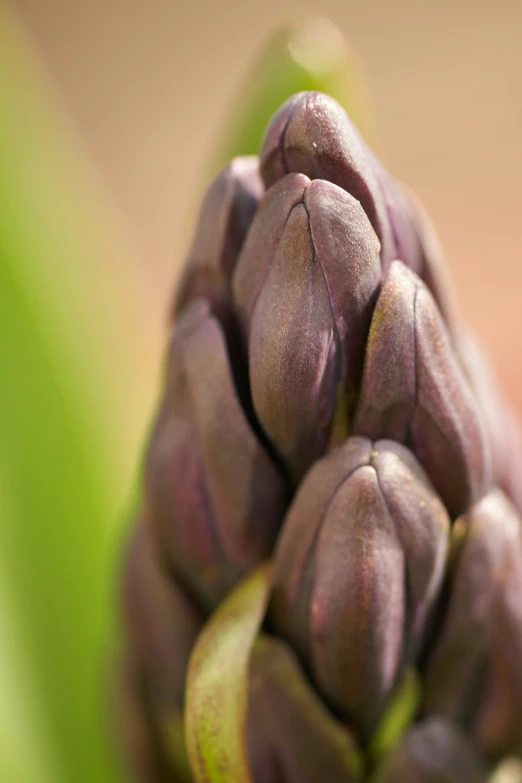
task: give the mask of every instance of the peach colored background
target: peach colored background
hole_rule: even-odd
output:
[[[517,0],[423,0],[358,0],[325,0],[321,3],[299,0],[190,0],[16,0],[12,2],[35,37],[53,79],[92,156],[116,197],[138,250],[155,283],[160,319],[171,281],[189,234],[187,222],[208,154],[209,140],[218,128],[256,52],[272,30],[280,24],[320,10],[340,26],[363,58],[374,102],[378,130],[377,149],[388,168],[416,190],[431,213],[449,257],[464,313],[489,349],[512,399],[522,408],[522,3]]]

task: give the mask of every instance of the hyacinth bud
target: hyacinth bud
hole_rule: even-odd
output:
[[[480,746],[487,752],[498,757],[501,753],[515,753],[522,756],[522,554],[522,542],[520,524],[516,540],[508,549],[506,561],[497,588],[491,611],[491,625],[487,685],[487,689],[476,721],[475,730]]]
[[[507,494],[518,510],[522,513],[522,472],[519,467],[522,463],[522,434],[519,423],[500,389],[490,364],[474,337],[469,332],[461,331],[458,334],[457,350],[463,367],[477,399],[492,452],[493,481]]]
[[[249,755],[254,782],[283,781],[287,783],[317,783],[322,780],[331,783],[355,783],[360,780],[361,767],[354,740],[346,728],[329,713],[305,678],[293,653],[283,642],[272,637],[262,636],[257,641],[251,658],[248,727]]]
[[[378,240],[362,208],[354,198],[333,184],[320,180],[311,181],[303,175],[290,175],[273,186],[264,197],[242,251],[234,277],[235,299],[247,337],[252,398],[259,421],[297,483],[312,462],[324,453],[331,437],[334,418],[339,411],[341,423],[351,409],[362,366],[365,341],[381,277]]]
[[[443,576],[447,548],[449,521],[445,510],[415,458],[403,447],[388,441],[371,442],[361,438],[350,438],[345,445],[318,462],[306,477],[288,513],[275,555],[275,573],[270,615],[279,633],[288,640],[306,663],[318,687],[330,703],[355,724],[362,737],[367,738],[375,726],[405,665],[417,656]]]
[[[493,640],[505,651],[506,630],[495,640],[494,625],[504,623],[506,612],[500,616],[498,606],[507,608],[510,596],[516,594],[516,589],[511,593],[506,581],[508,557],[515,551],[519,569],[522,562],[520,551],[520,521],[513,507],[500,491],[495,490],[478,502],[458,524],[455,530],[465,537],[456,561],[449,588],[449,595],[434,649],[428,659],[425,675],[424,712],[443,715],[468,727],[476,721],[476,715],[480,712],[485,723],[488,710],[485,691],[488,680],[487,675],[491,660],[491,644]],[[512,635],[510,644],[512,649],[516,648],[517,638]],[[517,579],[517,572],[513,572],[513,579]]]
[[[374,312],[368,340],[359,401],[354,424],[354,433],[372,438],[383,437],[407,443],[412,449],[453,517],[461,513],[482,494],[489,482],[489,455],[477,404],[454,352],[446,329],[431,295],[420,279],[400,262],[393,262],[383,286]]]
[[[165,393],[146,459],[145,488],[148,518],[167,562],[206,606],[213,606],[233,586],[243,573],[270,554],[285,509],[286,493],[282,480],[254,433],[241,405],[233,382],[226,344],[220,324],[210,313],[208,304],[198,299],[187,308],[176,327],[168,356]]]
[[[241,780],[260,783],[482,783],[504,753],[522,754],[522,532],[519,518],[502,490],[522,507],[522,440],[479,354],[461,331],[444,272],[444,260],[430,223],[412,194],[396,184],[364,144],[338,103],[320,93],[302,93],[287,101],[269,126],[260,158],[235,159],[214,181],[206,196],[176,303],[163,396],[145,461],[144,515],[127,556],[124,591],[126,650],[122,666],[122,725],[126,750],[142,783]]]
[[[229,317],[230,297],[230,282],[242,244],[249,228],[263,190],[262,182],[259,174],[257,157],[234,158],[217,176],[210,185],[203,201],[192,245],[186,261],[183,276],[176,296],[175,313],[180,314],[189,301],[201,297],[210,303],[212,311],[225,321]]]
[[[191,650],[202,625],[202,617],[175,579],[163,573],[147,528],[141,523],[135,533],[128,552],[123,590],[123,610],[129,657],[142,680],[151,710],[158,725],[164,725],[174,720],[177,714],[179,720],[183,710],[186,669]]]
[[[448,264],[435,229],[429,216],[416,195],[410,188],[403,184],[401,188],[407,200],[422,250],[422,259],[420,263],[420,271],[417,272],[427,286],[433,297],[447,327],[452,335],[458,331],[459,321],[455,294],[449,272]]]
[[[381,242],[383,262],[387,265],[398,255],[391,226],[386,214],[386,208],[370,157],[357,131],[340,105],[333,99],[320,93],[299,93],[289,99],[275,115],[268,128],[261,153],[261,172],[267,188],[289,173],[304,173],[311,179],[327,180],[339,186],[360,202]]]
[[[454,725],[444,719],[432,718],[413,727],[396,749],[391,752],[371,779],[371,783],[485,783],[488,779],[487,772],[477,757],[473,746],[462,732]]]
[[[433,235],[420,215],[417,222],[418,210],[412,206],[411,198],[401,190],[366,146],[343,109],[333,98],[317,92],[304,92],[290,98],[275,115],[267,131],[261,155],[261,172],[267,188],[289,173],[302,173],[313,179],[328,180],[345,190],[361,203],[381,243],[381,256],[385,272],[393,260],[399,259],[427,280],[439,264],[440,248],[433,242]]]

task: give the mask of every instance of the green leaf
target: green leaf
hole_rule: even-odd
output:
[[[186,743],[192,770],[197,783],[252,783],[246,751],[245,731],[248,693],[248,672],[251,652],[264,616],[270,587],[271,567],[263,564],[235,589],[210,619],[201,633],[190,660],[187,684],[185,726]]]
[[[368,754],[374,761],[378,761],[389,753],[392,749],[398,745],[402,737],[416,718],[422,699],[422,687],[420,675],[414,668],[406,670],[397,687],[388,706],[377,727],[371,740],[368,750]]]

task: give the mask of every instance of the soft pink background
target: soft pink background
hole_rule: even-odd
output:
[[[188,220],[208,155],[209,140],[218,128],[258,49],[276,26],[317,10],[333,18],[363,58],[374,102],[378,131],[376,145],[387,167],[417,191],[431,214],[449,256],[463,311],[487,346],[511,397],[522,411],[522,98],[522,4],[517,0],[443,0],[421,3],[414,0],[324,0],[320,4],[298,0],[189,0],[15,0],[14,5],[35,37],[51,75],[92,156],[115,195],[144,264],[150,272],[158,300],[157,317],[161,319],[168,290],[189,234]]]

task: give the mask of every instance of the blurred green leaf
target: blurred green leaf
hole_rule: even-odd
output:
[[[197,783],[252,783],[245,745],[245,731],[248,691],[248,670],[251,652],[264,616],[269,592],[271,571],[268,564],[260,567],[238,586],[218,609],[203,628],[191,656],[187,681],[185,729],[187,748],[193,774]]]
[[[218,153],[218,163],[222,165],[236,155],[258,154],[268,122],[284,101],[294,94],[303,91],[321,91],[333,97],[344,107],[363,135],[371,134],[371,113],[364,76],[357,55],[350,48],[342,34],[332,22],[324,18],[312,18],[283,30],[271,40],[262,52],[239,93],[230,113],[232,119],[225,129],[224,140]]]
[[[0,11],[0,419],[0,571],[2,578],[0,629],[3,635],[0,679],[13,685],[2,697],[1,730],[9,733],[9,743],[0,743],[0,770],[11,783],[88,783],[117,779],[110,723],[110,655],[115,632],[114,568],[119,516],[131,479],[155,376],[157,338],[152,333],[150,313],[142,301],[143,284],[131,254],[112,222],[110,205],[78,153],[22,29],[4,7]]]

